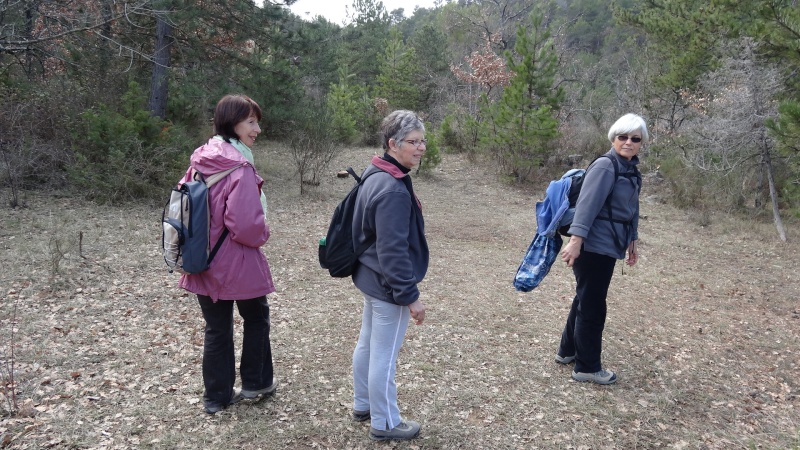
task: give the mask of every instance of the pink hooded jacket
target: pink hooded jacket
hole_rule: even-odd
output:
[[[181,275],[179,286],[190,292],[211,297],[213,301],[222,300],[239,300],[257,298],[275,291],[268,262],[260,247],[267,242],[270,232],[265,220],[260,198],[263,180],[243,155],[230,144],[218,139],[211,138],[207,143],[194,151],[190,159],[190,166],[180,184],[191,180],[192,167],[201,173],[209,175],[229,169],[238,165],[243,165],[212,186],[209,193],[210,225],[210,245],[214,247],[221,234],[224,226],[228,228],[229,233],[212,262],[208,270],[197,274]]]

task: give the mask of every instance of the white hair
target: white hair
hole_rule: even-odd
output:
[[[608,132],[608,139],[613,143],[616,136],[629,133],[636,131],[640,131],[642,134],[642,139],[646,142],[649,138],[649,136],[645,120],[640,116],[632,113],[628,113],[619,118],[610,128]]]

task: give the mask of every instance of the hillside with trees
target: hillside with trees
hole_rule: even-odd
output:
[[[437,166],[442,152],[466,153],[487,171],[510,183],[543,183],[572,165],[583,165],[608,147],[604,132],[619,115],[633,111],[647,118],[652,137],[643,154],[643,171],[665,179],[671,188],[665,201],[702,212],[724,211],[775,222],[778,238],[787,239],[783,219],[800,215],[800,185],[797,144],[800,133],[800,9],[789,0],[619,0],[611,3],[597,0],[440,0],[435,8],[388,11],[379,0],[353,0],[348,24],[341,26],[321,17],[301,18],[290,12],[285,2],[140,0],[120,2],[105,0],[41,0],[0,3],[0,180],[12,207],[25,205],[27,190],[54,185],[94,201],[119,204],[138,199],[158,199],[182,172],[188,153],[209,133],[208,120],[215,101],[229,91],[247,93],[264,107],[262,126],[268,139],[287,143],[294,157],[300,186],[316,185],[336,152],[348,146],[375,145],[378,120],[390,109],[408,108],[425,114],[430,144],[422,172]]]

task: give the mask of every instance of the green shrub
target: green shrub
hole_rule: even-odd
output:
[[[481,151],[478,142],[479,131],[483,122],[479,114],[476,116],[465,109],[454,104],[450,104],[447,109],[448,111],[445,116],[437,131],[440,145],[443,151],[453,153],[459,153],[466,152],[471,160],[474,160],[478,153]]]
[[[68,169],[70,179],[87,199],[103,202],[118,203],[134,199],[162,199],[165,188],[177,182],[182,171],[188,163],[187,156],[190,151],[185,144],[186,140],[184,132],[159,118],[153,117],[143,107],[146,98],[137,83],[131,82],[116,111],[105,104],[81,113],[78,125],[73,133],[73,149],[75,160]]]
[[[439,137],[441,141],[441,144],[446,151],[457,152],[463,151],[463,145],[458,133],[454,126],[455,119],[453,114],[447,114],[440,125],[438,132]]]
[[[427,141],[426,150],[417,169],[416,173],[428,173],[435,168],[441,163],[441,157],[435,134],[435,132],[426,136]]]
[[[310,114],[298,119],[289,133],[289,146],[293,160],[299,176],[301,196],[307,193],[307,186],[319,186],[322,176],[328,169],[333,158],[340,153],[341,147],[331,138],[332,132],[332,119],[327,109],[310,101],[306,109]]]
[[[384,99],[376,98],[369,96],[365,89],[359,96],[357,113],[356,118],[356,128],[362,131],[359,141],[360,144],[366,146],[382,146],[379,137],[380,129],[380,125],[383,119],[389,112],[388,105]]]
[[[71,156],[66,135],[62,130],[67,129],[68,118],[75,105],[70,101],[70,94],[76,94],[75,90],[63,85],[51,85],[37,86],[27,83],[17,83],[12,86],[0,86],[0,179],[0,186],[9,188],[8,205],[14,207],[26,205],[25,192],[55,185],[62,186],[66,185],[65,167]]]
[[[351,144],[358,138],[358,131],[356,125],[356,118],[358,110],[358,103],[355,97],[356,91],[345,83],[333,84],[326,98],[326,106],[330,122],[330,136],[325,139],[333,139],[336,143]]]
[[[680,158],[672,156],[661,161],[660,170],[671,189],[671,203],[681,208],[690,208],[702,206],[703,200],[703,189],[702,180],[705,178],[699,175],[697,169],[686,165]]]

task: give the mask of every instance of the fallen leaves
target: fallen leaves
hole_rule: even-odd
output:
[[[750,243],[759,230],[693,232],[680,213],[664,205],[646,205],[641,267],[615,274],[610,292],[602,362],[621,376],[617,386],[605,387],[571,382],[570,369],[552,362],[575,286],[571,271],[557,266],[535,292],[520,296],[510,283],[533,231],[533,201],[539,190],[508,187],[494,181],[457,155],[446,155],[445,167],[430,179],[414,179],[423,202],[431,252],[431,268],[420,290],[429,311],[425,326],[410,327],[398,362],[397,379],[402,415],[423,423],[421,439],[397,448],[695,448],[790,447],[796,440],[800,411],[800,342],[796,298],[800,297],[800,271],[797,244]],[[333,280],[315,263],[315,244],[337,200],[352,184],[335,180],[319,194],[302,199],[283,186],[293,186],[286,173],[271,173],[271,238],[266,247],[279,292],[270,297],[273,351],[280,384],[276,397],[258,404],[238,404],[213,417],[202,413],[202,367],[203,322],[194,297],[177,288],[177,274],[168,274],[157,253],[158,223],[151,208],[134,205],[102,217],[92,206],[64,200],[58,207],[84,233],[84,253],[92,259],[66,258],[57,277],[36,266],[35,256],[44,256],[32,238],[39,217],[51,207],[44,198],[14,216],[15,226],[0,208],[2,226],[20,238],[0,237],[13,264],[0,275],[5,294],[0,305],[0,368],[8,359],[8,332],[15,333],[15,384],[21,407],[13,417],[0,394],[0,446],[17,449],[62,448],[124,449],[143,448],[293,448],[374,449],[364,426],[349,421],[352,398],[350,363],[360,324],[363,299],[350,280]],[[692,250],[701,244],[712,250],[699,258]],[[364,165],[363,154],[355,153],[348,165]],[[234,325],[239,349],[242,325],[238,317]]]

